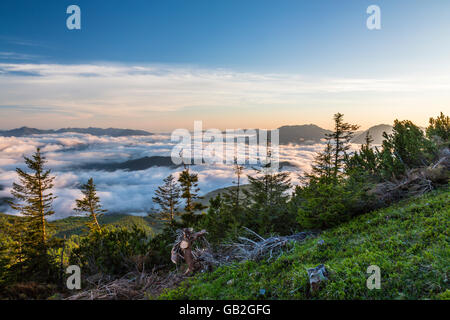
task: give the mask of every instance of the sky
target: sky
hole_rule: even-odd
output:
[[[392,123],[394,119],[409,119],[424,127],[429,118],[450,109],[450,2],[442,0],[417,1],[409,0],[278,1],[258,0],[176,0],[153,1],[47,0],[1,0],[0,5],[0,130],[24,126],[46,128],[98,126],[142,129],[154,132],[168,132],[177,128],[192,129],[194,120],[202,120],[205,128],[274,128],[284,125],[313,123],[329,129],[332,125],[332,115],[337,112],[344,113],[347,121],[360,124],[363,129],[382,123]],[[67,6],[77,4],[81,10],[81,30],[69,30],[66,26]],[[368,5],[377,4],[381,10],[381,30],[369,30],[366,25]]]

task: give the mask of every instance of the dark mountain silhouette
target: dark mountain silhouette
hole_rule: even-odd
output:
[[[119,170],[136,171],[145,170],[152,167],[178,167],[182,165],[175,165],[172,161],[171,157],[167,156],[152,156],[150,157],[146,157],[130,160],[124,162],[116,163],[91,163],[83,165],[79,169],[112,171]],[[280,167],[297,167],[297,165],[291,162],[287,161],[281,161],[279,164]],[[253,165],[246,164],[245,167],[251,168]],[[204,159],[201,163],[205,163]]]
[[[383,132],[385,132],[389,134],[392,133],[393,126],[385,124],[381,124],[372,127],[365,131],[355,136],[351,141],[352,143],[359,144],[364,144],[366,139],[366,135],[368,131],[373,140],[372,144],[381,144],[384,139],[383,136]]]
[[[325,134],[332,132],[322,128],[316,125],[312,124],[306,125],[299,125],[283,126],[279,128],[279,140],[280,144],[290,144],[288,143],[297,144],[303,144],[316,143],[321,141],[321,139],[325,138]]]
[[[31,135],[36,134],[41,134],[50,133],[47,131],[54,131],[52,130],[42,130],[34,128],[24,127],[20,128],[18,128],[10,130],[4,131],[0,131],[0,136],[13,137],[18,137]]]
[[[107,129],[91,127],[87,128],[63,128],[56,130],[51,129],[47,130],[43,130],[34,128],[23,127],[10,130],[0,131],[0,136],[13,137],[18,137],[27,136],[35,134],[51,134],[64,133],[68,132],[89,134],[97,136],[110,136],[114,137],[127,136],[131,136],[135,135],[146,136],[152,135],[152,133],[142,130],[123,129],[113,128],[107,128]]]
[[[127,136],[149,136],[154,134],[143,130],[111,128],[105,128],[107,129],[93,127],[85,128],[63,128],[55,130],[51,129],[45,130],[27,127],[16,128],[16,129],[0,131],[0,136],[11,137],[21,137],[37,134],[54,134],[70,132],[77,133],[89,134],[97,136],[110,136],[114,137]],[[279,144],[310,144],[320,142],[330,130],[325,129],[313,124],[305,125],[292,125],[279,127]],[[369,131],[374,140],[373,144],[379,144],[383,141],[382,134],[385,131],[391,134],[392,130],[392,126],[383,124],[372,127],[364,132],[358,132],[352,142],[355,143],[364,143],[366,132]],[[257,134],[260,129],[256,129]]]
[[[152,156],[150,157],[146,157],[130,160],[124,162],[118,163],[93,163],[84,165],[80,168],[84,169],[99,170],[110,171],[121,170],[134,171],[145,170],[151,167],[178,167],[172,161],[171,157],[167,156]]]

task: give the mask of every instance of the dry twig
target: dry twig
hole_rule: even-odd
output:
[[[245,228],[248,233],[256,239],[254,241],[248,237],[239,236],[239,241],[228,246],[231,248],[231,256],[235,259],[240,261],[247,260],[258,260],[267,256],[267,260],[271,260],[275,254],[279,256],[283,253],[283,249],[290,243],[299,242],[303,241],[313,233],[308,232],[302,232],[287,236],[275,236],[267,238],[264,238],[252,230]]]

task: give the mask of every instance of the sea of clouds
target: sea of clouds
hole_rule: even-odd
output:
[[[82,195],[78,187],[92,177],[97,187],[103,206],[110,213],[124,213],[134,215],[145,215],[155,209],[152,200],[155,189],[162,184],[163,179],[172,173],[177,177],[181,167],[152,167],[146,170],[134,171],[119,170],[113,171],[104,171],[80,168],[84,165],[95,163],[109,163],[122,162],[147,156],[170,156],[172,150],[176,143],[171,141],[170,135],[134,136],[123,137],[95,136],[87,134],[66,133],[62,134],[35,135],[26,137],[0,137],[0,199],[10,197],[12,184],[17,180],[16,168],[27,169],[23,160],[23,156],[31,156],[39,146],[47,159],[47,166],[56,178],[53,192],[57,197],[53,206],[56,214],[50,219],[63,218],[74,214],[73,210],[76,199]],[[298,175],[309,169],[315,154],[323,148],[323,143],[308,145],[294,145],[280,146],[280,162],[288,161],[293,165],[280,168],[289,172],[293,183],[298,183]],[[191,170],[198,173],[201,194],[205,194],[216,189],[231,186],[235,179],[232,166],[220,163],[196,165],[191,166]],[[255,173],[248,165],[244,173],[243,183],[247,182],[246,175],[251,175]],[[16,214],[9,207],[3,206],[0,210],[10,214]]]

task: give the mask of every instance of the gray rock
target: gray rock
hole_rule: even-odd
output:
[[[314,292],[318,290],[321,282],[328,281],[328,273],[324,265],[320,263],[317,267],[308,269],[307,271],[310,281],[311,292]]]

